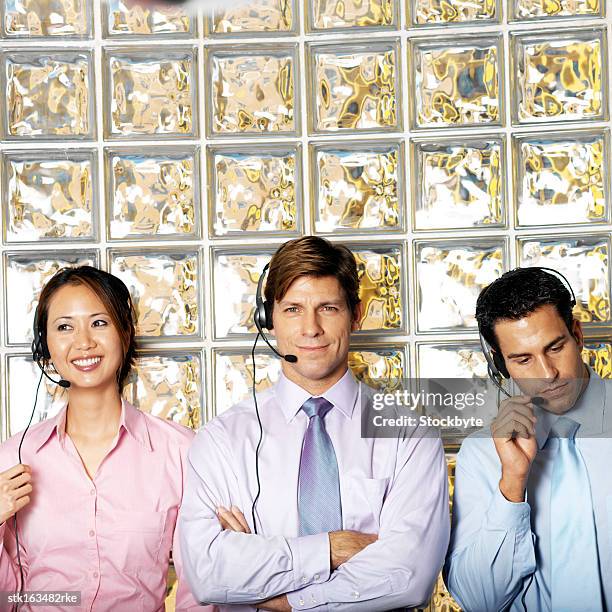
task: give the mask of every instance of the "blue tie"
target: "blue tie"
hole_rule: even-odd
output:
[[[596,538],[591,492],[588,475],[582,456],[575,443],[575,434],[580,424],[566,417],[560,417],[554,425],[549,436],[550,448],[554,448],[555,437],[557,451],[553,458],[553,469],[551,487],[551,605],[553,612],[599,612],[603,611]]]
[[[300,462],[298,489],[299,535],[310,535],[342,530],[342,517],[338,465],[332,442],[322,420],[332,407],[331,403],[321,397],[308,399],[301,408],[310,419],[304,437]]]

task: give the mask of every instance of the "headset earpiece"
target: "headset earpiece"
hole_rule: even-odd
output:
[[[493,350],[492,355],[493,362],[496,368],[500,375],[509,380],[510,376],[506,366],[505,361],[503,357],[499,351]]]
[[[256,303],[254,315],[254,319],[257,329],[261,328],[271,330],[273,329],[272,306],[263,298],[262,293],[263,281],[270,264],[266,264],[259,279],[256,294]]]
[[[40,329],[38,319],[38,308],[35,313],[33,325],[33,332],[32,353],[33,359],[35,362],[39,362],[50,359],[50,355],[46,341],[46,334]]]

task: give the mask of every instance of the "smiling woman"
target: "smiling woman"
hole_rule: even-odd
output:
[[[182,578],[181,559],[174,533],[182,495],[187,450],[193,435],[191,431],[176,424],[142,413],[121,398],[121,392],[136,355],[133,302],[123,281],[97,268],[87,266],[60,270],[41,292],[35,320],[34,358],[45,372],[52,367],[61,377],[59,384],[67,387],[68,403],[58,416],[33,426],[27,436],[17,434],[0,446],[0,591],[77,591],[82,608],[153,611],[164,610],[165,581],[172,552],[179,579],[177,610],[188,610],[197,606]]]

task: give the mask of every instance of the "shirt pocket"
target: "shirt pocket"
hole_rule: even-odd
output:
[[[111,563],[121,570],[134,572],[140,569],[151,570],[157,565],[168,511],[122,511],[114,510],[107,524],[112,545],[109,550],[112,556]]]
[[[378,479],[358,477],[349,477],[347,484],[347,498],[342,500],[342,507],[344,528],[369,533],[378,533],[380,524],[380,517],[387,487],[390,478],[382,478]]]

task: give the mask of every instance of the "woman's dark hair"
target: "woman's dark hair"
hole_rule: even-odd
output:
[[[60,288],[66,285],[83,285],[92,290],[104,305],[119,335],[123,353],[121,365],[117,373],[117,380],[120,391],[123,387],[136,358],[135,323],[136,318],[135,309],[129,291],[123,281],[108,272],[89,266],[82,266],[61,269],[48,281],[41,291],[35,317],[35,342],[38,335],[39,352],[44,365],[48,365],[50,357],[47,344],[47,327],[49,306],[52,297]]]
[[[507,272],[480,292],[476,306],[476,317],[480,332],[493,349],[499,352],[499,347],[494,330],[495,323],[500,320],[517,320],[525,317],[544,305],[552,305],[563,320],[571,334],[573,322],[572,305],[573,300],[569,290],[558,276],[539,268],[520,268]]]
[[[323,238],[312,236],[307,236],[286,242],[276,251],[271,260],[264,292],[268,304],[273,305],[275,301],[281,301],[294,281],[303,276],[310,276],[319,277],[332,276],[337,279],[344,292],[349,309],[354,316],[359,302],[359,280],[355,258],[352,252],[345,245],[335,244]]]

